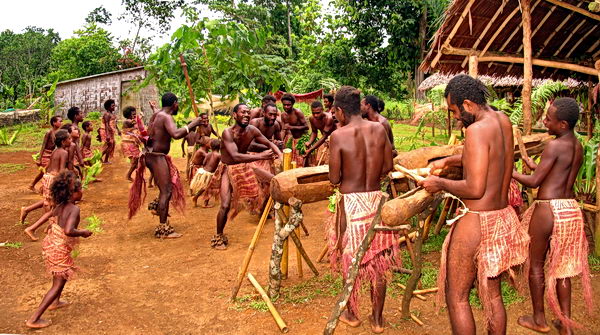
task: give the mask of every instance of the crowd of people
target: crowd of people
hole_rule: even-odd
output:
[[[226,250],[229,242],[224,232],[226,224],[243,209],[259,215],[268,200],[270,179],[280,170],[284,147],[292,147],[292,160],[299,167],[329,164],[329,180],[340,189],[327,237],[331,262],[346,278],[352,261],[372,222],[382,197],[381,181],[393,168],[393,159],[397,154],[390,122],[381,114],[385,107],[383,101],[372,95],[363,96],[355,87],[343,86],[336,93],[312,102],[308,122],[291,94],[282,95],[283,112],[277,108],[275,96],[265,95],[260,107],[252,109],[242,102],[232,109],[233,125],[218,135],[204,113],[180,129],[172,118],[179,110],[178,98],[170,92],[162,96],[160,110],[151,102],[153,113],[146,128],[139,112],[133,107],[124,108],[122,128],[118,129],[115,100],[105,101],[98,136],[102,143],[102,162],[109,165],[114,155],[117,135],[121,135],[121,150],[131,163],[125,177],[129,182],[129,217],[134,216],[143,204],[146,191],[145,170],[150,170],[149,184],[158,188],[158,197],[147,206],[160,220],[153,233],[158,238],[181,238],[169,221],[170,205],[183,212],[186,197],[192,197],[195,207],[200,197],[202,208],[217,202],[216,231],[209,244],[216,250]],[[452,225],[443,246],[438,284],[440,302],[447,304],[452,334],[476,334],[476,328],[468,294],[476,282],[484,310],[487,331],[492,334],[506,334],[507,319],[500,288],[502,274],[521,265],[529,283],[533,312],[516,320],[521,326],[543,333],[551,331],[544,313],[544,289],[551,309],[557,317],[553,325],[563,334],[570,334],[578,324],[571,319],[571,277],[581,275],[585,301],[591,306],[590,279],[583,219],[572,188],[582,162],[582,148],[574,134],[580,108],[572,98],[557,98],[547,112],[544,124],[555,139],[548,143],[538,164],[530,159],[525,162],[534,172],[529,176],[514,171],[514,143],[511,123],[504,113],[493,110],[486,102],[487,89],[479,80],[460,74],[449,82],[445,92],[448,108],[465,129],[463,153],[431,162],[429,168],[434,172],[418,184],[430,193],[445,192],[460,198],[465,206],[464,215]],[[92,232],[78,228],[82,169],[92,155],[91,144],[93,126],[76,106],[66,113],[71,123],[63,125],[61,116],[51,118],[51,128],[45,135],[37,164],[42,168],[30,187],[41,181],[42,200],[21,209],[21,222],[33,210],[43,208],[45,214],[25,231],[34,241],[36,228],[50,221],[42,247],[47,269],[53,276],[53,285],[27,323],[30,328],[43,328],[51,323],[40,318],[45,310],[68,306],[59,298],[65,283],[72,277],[75,267],[70,253],[78,237],[89,237]],[[379,231],[360,264],[357,284],[340,320],[353,328],[360,325],[357,292],[361,282],[370,284],[372,305],[371,328],[374,333],[384,332],[383,310],[389,273],[400,265],[398,234],[392,231]],[[536,200],[520,218],[510,204],[509,190],[513,179],[528,187],[539,187]],[[186,161],[186,187],[169,153],[173,139],[181,139],[182,153]],[[463,180],[450,180],[435,175],[449,167],[463,167]],[[300,141],[310,129],[311,133],[302,150]],[[79,123],[85,132],[80,138]]]

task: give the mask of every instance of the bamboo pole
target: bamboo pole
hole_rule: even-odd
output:
[[[295,232],[291,232],[290,236],[295,244],[297,249],[300,251],[301,256],[305,261],[315,276],[319,276],[319,273],[317,269],[310,259],[309,259],[308,255],[303,247],[299,238]],[[297,261],[301,262],[301,259]]]
[[[188,71],[187,64],[184,59],[183,54],[180,54],[179,57],[181,65],[183,69],[184,75],[188,89],[191,101],[191,105],[196,118],[197,117],[199,116],[198,109],[195,101],[195,97],[189,76]]]
[[[348,277],[346,278],[344,287],[333,309],[330,317],[323,332],[324,335],[329,335],[333,334],[337,326],[338,320],[341,314],[346,307],[351,294],[354,288],[355,281],[357,277],[361,262],[364,256],[375,236],[374,226],[381,224],[381,212],[383,205],[389,196],[384,194],[381,199],[378,205],[376,215],[360,246],[352,260],[348,273]]]
[[[476,78],[477,78],[478,74],[478,56],[474,55],[470,55],[469,57],[468,55],[469,74],[471,77]]]
[[[459,18],[457,22],[455,23],[453,28],[442,45],[442,47],[449,46],[452,39],[457,32],[465,18],[470,12],[471,7],[476,0],[469,0]],[[431,63],[430,68],[434,68],[440,59],[443,53],[438,52],[434,58]]]
[[[424,323],[415,315],[411,313],[410,316],[412,320],[416,322],[419,326],[424,326]]]
[[[413,294],[423,294],[434,293],[438,291],[440,289],[436,287],[434,288],[425,289],[419,290],[415,290],[414,289]]]
[[[595,247],[595,255],[600,257],[600,212],[596,212],[595,215],[594,243]],[[596,161],[596,171],[595,182],[597,186],[596,189],[596,207],[600,209],[600,186],[599,188],[600,182],[600,147],[599,145]],[[599,62],[595,63],[598,64]]]
[[[283,253],[281,266],[282,274],[282,279],[287,279],[288,275],[288,271],[289,249],[288,240],[286,239],[283,245]],[[291,170],[292,166],[292,150],[288,148],[283,150],[283,171]],[[285,215],[289,217],[289,206],[284,205],[284,209]]]
[[[426,301],[427,300],[426,297],[420,294],[413,294],[415,297],[423,301]],[[402,284],[398,283],[398,285],[401,289],[406,290],[406,286]],[[411,274],[412,276],[412,271]]]
[[[255,231],[245,256],[241,267],[238,273],[235,285],[232,289],[232,293],[231,300],[234,301],[240,288],[241,284],[246,273],[253,254],[254,250],[264,226],[267,220],[269,211],[270,211],[274,204],[272,198],[269,198],[266,206],[263,212],[258,225]]]
[[[288,328],[286,324],[264,290],[258,282],[251,273],[248,273],[247,276],[248,279],[255,288],[260,295],[263,300],[266,304],[277,325],[282,333],[288,333]]]
[[[523,31],[523,57],[524,71],[523,80],[522,99],[523,121],[524,132],[527,135],[531,134],[532,123],[531,96],[533,74],[532,71],[532,56],[531,33],[531,5],[530,0],[521,0],[520,2],[522,15]]]
[[[319,264],[326,255],[328,251],[328,245],[326,244],[319,255],[317,260],[317,264],[318,262]]]

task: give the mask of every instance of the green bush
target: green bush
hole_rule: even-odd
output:
[[[101,112],[99,111],[94,111],[87,114],[87,119],[92,120],[100,120],[101,116]]]

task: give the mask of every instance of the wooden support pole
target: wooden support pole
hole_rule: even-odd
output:
[[[283,245],[283,254],[281,263],[282,279],[287,279],[288,275],[289,246],[286,238]],[[292,169],[292,150],[288,148],[283,150],[283,170],[286,171]],[[289,207],[286,205],[284,205],[284,211],[287,216],[289,216]]]
[[[522,98],[523,120],[523,126],[525,134],[527,135],[531,134],[532,122],[532,110],[531,95],[533,74],[532,71],[532,56],[531,33],[531,5],[530,0],[520,0],[521,7],[523,28],[523,44],[524,52],[523,50],[524,70],[523,81]]]
[[[328,249],[328,245],[326,244],[322,250],[320,254],[317,259],[317,263],[320,263],[325,256],[327,255]]]
[[[419,235],[415,240],[413,260],[412,265],[413,263],[413,272],[410,276],[407,282],[402,301],[402,317],[406,318],[410,317],[410,307],[411,301],[413,297],[413,292],[417,287],[420,281],[422,270],[423,257],[422,256],[423,232],[424,227],[419,227]]]
[[[425,301],[427,300],[426,297],[420,294],[413,294],[415,297],[423,301]],[[401,289],[406,290],[406,286],[402,284],[398,283],[398,285]],[[411,270],[411,276],[413,272]]]
[[[263,300],[267,305],[270,312],[282,333],[288,333],[288,328],[284,320],[283,320],[273,304],[264,290],[257,281],[251,273],[248,273],[247,278],[255,288],[260,295]]]
[[[594,87],[591,80],[589,80],[588,83],[588,103],[586,116],[587,132],[587,139],[590,140],[593,136],[593,131],[594,127],[593,120],[593,91]]]
[[[439,235],[443,226],[444,226],[450,207],[452,198],[447,198],[445,199],[444,200],[444,204],[441,212],[435,227],[434,232],[435,235]]]
[[[381,211],[384,204],[388,197],[388,196],[384,194],[381,199],[378,205],[376,215],[357,251],[355,256],[352,260],[348,274],[348,276],[345,280],[345,284],[339,297],[333,309],[330,317],[323,332],[324,335],[329,335],[333,334],[337,326],[338,320],[341,314],[346,307],[351,294],[354,288],[354,286],[362,260],[364,256],[375,236],[374,226],[381,224]]]
[[[295,244],[297,249],[300,250],[301,255],[315,276],[319,276],[319,273],[317,269],[310,259],[308,255],[303,247],[299,238],[295,232],[291,232],[290,236]]]
[[[302,256],[303,256],[298,246],[299,244],[301,248],[300,239],[300,231],[299,227],[295,229],[295,231],[289,236],[295,236],[295,239],[293,239],[296,245],[296,259],[298,271],[298,275],[301,279],[303,276],[303,271]],[[296,239],[298,240],[296,243]]]
[[[477,78],[478,74],[478,56],[476,55],[471,55],[469,56],[468,57],[469,71],[469,75],[474,78]]]
[[[457,32],[465,18],[470,13],[470,9],[473,4],[476,0],[469,0],[459,18],[457,22],[455,23],[453,28],[442,45],[442,47],[446,47],[450,45],[452,39]],[[438,52],[434,58],[431,63],[430,68],[434,68],[440,59],[443,53]]]
[[[269,212],[273,206],[274,202],[270,197],[260,219],[258,226],[257,226],[245,256],[237,277],[236,282],[232,290],[231,300],[234,301],[240,288],[241,284],[246,273],[254,251],[259,238],[262,231],[267,220]]]
[[[600,257],[600,212],[595,212],[595,224],[594,233],[595,255]],[[600,185],[600,147],[599,145],[596,161],[596,172],[595,181],[596,185]],[[600,209],[600,187],[596,186],[596,207]]]
[[[435,209],[426,219],[424,223],[423,234],[424,235],[422,239],[427,240],[430,230],[432,221],[435,213]]]
[[[184,59],[183,54],[179,55],[181,65],[183,69],[184,75],[190,96],[191,104],[195,117],[199,117],[198,110],[195,100],[195,96],[192,87],[188,72],[187,64]]]

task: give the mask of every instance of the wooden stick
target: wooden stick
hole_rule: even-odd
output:
[[[319,255],[317,260],[317,264],[318,262],[319,264],[326,255],[328,251],[328,245],[326,244]]]
[[[423,235],[423,239],[426,240],[427,240],[429,233],[434,214],[435,214],[435,210],[431,212],[431,213],[426,219],[424,223]],[[436,207],[437,209],[437,206]]]
[[[232,288],[232,292],[231,301],[235,300],[240,288],[241,284],[246,273],[251,259],[256,245],[265,224],[267,220],[268,214],[274,204],[273,200],[269,198],[258,225],[256,228],[248,249],[245,256],[241,267],[238,274],[234,287]]]
[[[523,31],[523,57],[524,73],[523,78],[522,99],[523,121],[523,126],[525,134],[529,135],[531,133],[532,121],[532,108],[531,95],[533,74],[532,65],[533,65],[532,58],[531,26],[531,5],[530,0],[521,0],[520,2],[522,15]]]
[[[519,7],[517,6],[505,19],[502,23],[498,28],[495,28],[495,32],[494,33],[490,39],[488,39],[488,42],[480,53],[479,55],[480,57],[484,55],[490,47],[497,37],[503,30],[505,27],[517,13],[519,11]]]
[[[451,45],[450,44],[452,39],[457,32],[461,25],[463,21],[470,11],[471,6],[472,6],[475,1],[473,0],[469,0],[459,18],[457,22],[455,23],[453,28],[442,45],[442,47]],[[431,63],[430,68],[435,68],[435,67],[437,63],[440,59],[443,53],[439,52],[438,52],[434,58]]]
[[[600,186],[600,170],[600,145],[598,149],[596,161],[596,172],[595,181],[597,186],[596,189],[596,207],[600,209]],[[600,257],[600,212],[596,212],[595,219],[595,229],[594,233],[595,249],[595,255]]]
[[[291,232],[290,236],[295,244],[298,251],[299,249],[301,256],[305,261],[315,276],[319,276],[319,273],[317,269],[308,256],[296,232]],[[302,262],[302,259],[299,259],[298,262]],[[299,276],[302,277],[302,275]]]
[[[419,326],[424,326],[424,324],[418,317],[411,313],[410,316],[412,320],[416,322]]]
[[[381,199],[378,205],[376,215],[373,221],[353,259],[348,272],[348,277],[346,278],[344,287],[333,309],[330,317],[323,332],[324,335],[329,335],[333,334],[337,326],[338,320],[341,314],[346,307],[351,294],[354,288],[354,284],[356,280],[360,266],[362,260],[371,243],[375,236],[375,230],[372,228],[381,223],[381,212],[383,205],[389,196],[384,194]]]
[[[439,235],[444,224],[445,224],[447,215],[450,208],[451,200],[454,200],[450,198],[446,198],[445,200],[444,198],[444,204],[434,230],[434,234]]]
[[[557,0],[546,0],[546,1],[556,5],[583,15],[595,20],[600,21],[600,15],[595,14],[584,9],[579,7],[577,7],[565,2]]]
[[[418,233],[419,232],[415,231],[408,234],[409,240],[410,241],[414,240],[418,235]],[[405,236],[401,236],[398,240],[398,243],[399,245],[406,242],[406,238]]]
[[[426,301],[427,300],[425,296],[418,294],[413,294],[415,297],[423,301]],[[406,286],[402,284],[398,283],[398,286],[404,290],[406,290]]]
[[[191,101],[192,108],[196,118],[199,116],[198,111],[198,109],[195,102],[195,98],[188,72],[187,65],[182,54],[179,55],[181,65],[183,69],[184,74],[190,97]]]
[[[251,273],[248,273],[247,276],[248,279],[255,288],[260,295],[263,300],[266,304],[277,325],[282,333],[288,333],[288,328],[285,322],[281,317],[279,313],[264,290],[257,281]]]
[[[413,294],[424,294],[437,292],[440,289],[437,287],[433,288],[426,289],[418,290],[413,291]]]
[[[290,235],[290,236],[294,236],[293,240],[296,245],[296,259],[298,270],[298,274],[301,279],[303,276],[303,271],[302,258],[303,256],[300,250],[301,246],[302,247],[299,236],[300,236],[300,230],[298,226]]]
[[[283,245],[283,254],[281,264],[282,279],[288,279],[288,270],[289,252],[289,248],[287,238]],[[292,169],[292,150],[288,148],[283,150],[283,170],[286,171]],[[284,211],[289,217],[289,207],[286,205],[284,205]]]

